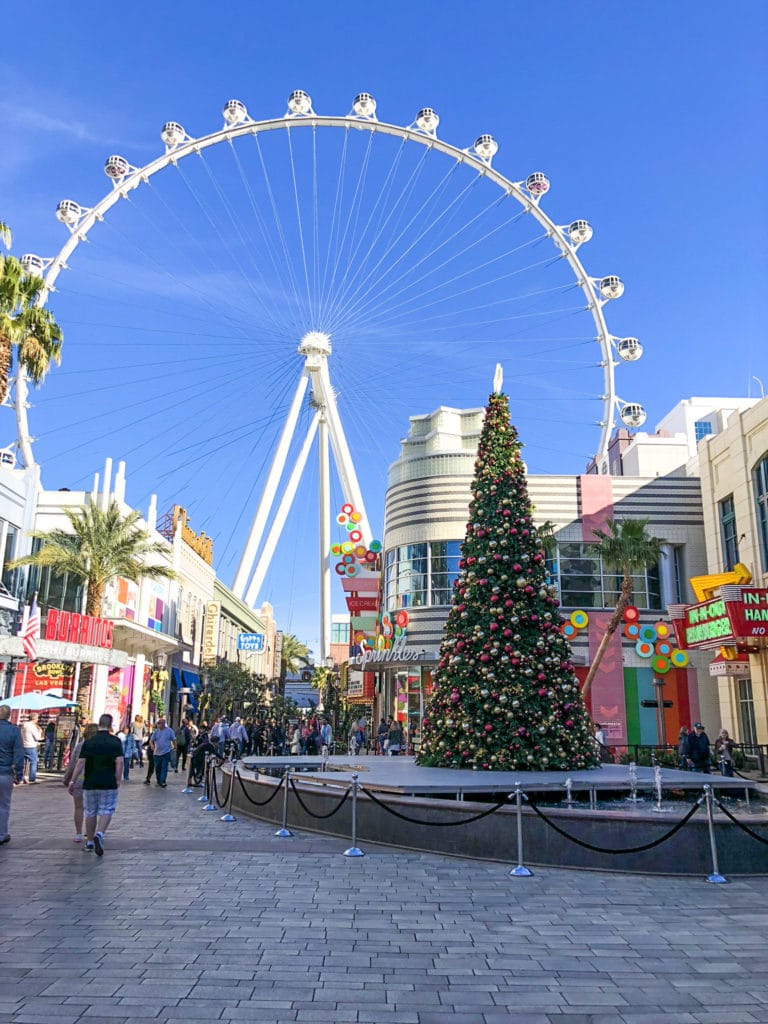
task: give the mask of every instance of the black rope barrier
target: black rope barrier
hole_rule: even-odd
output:
[[[262,807],[267,805],[282,791],[282,783],[274,787],[270,796],[264,801],[257,800],[251,797],[248,793],[239,772],[235,770],[235,775],[240,785],[243,794],[250,804]]]
[[[318,819],[326,819],[331,817],[337,813],[346,801],[351,791],[349,786],[335,807],[330,812],[322,814],[318,814],[311,811],[304,802],[292,778],[290,779],[290,786],[299,804],[305,812],[311,817]]]
[[[229,798],[229,791],[228,789],[227,794],[221,802],[219,798],[216,776],[216,767],[214,767],[212,771],[212,782],[213,796],[216,803],[220,810],[224,808]],[[230,779],[230,789],[233,784],[232,779]]]
[[[732,823],[736,825],[754,839],[768,846],[768,839],[762,836],[757,833],[734,816],[716,796],[715,801],[719,808]]]
[[[549,826],[560,835],[580,846],[595,852],[614,855],[637,853],[651,849],[661,844],[670,838],[684,826],[694,815],[705,798],[701,796],[685,816],[672,827],[667,833],[652,841],[638,846],[619,849],[603,848],[578,838],[561,828],[546,816],[535,803],[529,801],[532,810]]]
[[[438,827],[452,827],[475,822],[492,814],[500,808],[506,805],[506,798],[484,811],[470,817],[457,821],[439,822],[416,819],[399,812],[386,803],[380,800],[369,789],[359,786],[373,802],[392,815],[413,824]]]

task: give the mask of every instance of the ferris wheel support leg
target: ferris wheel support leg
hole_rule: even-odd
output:
[[[320,598],[320,662],[325,665],[325,658],[330,654],[331,632],[331,591],[330,558],[331,531],[330,518],[330,483],[328,424],[324,409],[320,411],[318,441],[319,453],[319,542]]]
[[[361,527],[365,543],[368,544],[372,538],[371,532],[361,491],[340,417],[326,367],[324,367],[323,379],[326,408],[331,444],[337,469],[344,492],[345,499],[353,504],[355,508],[362,516]]]
[[[18,444],[23,463],[26,468],[33,466],[35,461],[33,456],[31,438],[29,433],[26,413],[28,390],[27,377],[24,368],[18,367],[15,386],[15,397]]]
[[[254,574],[244,601],[251,607],[255,607],[259,592],[269,567],[297,490],[319,423],[319,413],[316,413],[311,422],[306,436],[284,490],[255,568]]]
[[[232,588],[234,593],[242,599],[259,546],[269,513],[274,500],[287,455],[296,426],[309,379],[303,369],[294,395],[285,424],[272,460],[262,496],[256,511]]]

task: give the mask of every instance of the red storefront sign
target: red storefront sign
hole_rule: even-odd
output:
[[[113,647],[113,624],[111,620],[53,609],[47,611],[44,639],[66,643],[72,643],[109,649]]]
[[[378,612],[378,597],[365,596],[359,597],[346,597],[347,606],[350,613],[371,612]]]
[[[677,644],[682,649],[705,649],[768,638],[768,588],[724,587],[722,596],[684,608],[682,617],[673,619]]]

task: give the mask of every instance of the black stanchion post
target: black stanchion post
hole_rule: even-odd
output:
[[[208,812],[217,810],[214,801],[215,772],[216,770],[216,757],[211,755],[209,762],[209,770],[207,792],[208,790],[208,802],[204,805],[203,810]]]
[[[351,815],[352,837],[352,845],[342,854],[346,857],[361,857],[365,855],[363,851],[357,847],[357,802],[358,780],[358,773],[352,773],[352,806]]]
[[[232,822],[236,821],[236,817],[232,813],[232,804],[235,781],[235,775],[237,768],[237,755],[234,755],[230,763],[231,772],[230,783],[226,813],[219,819],[225,822]]]
[[[198,802],[205,803],[209,803],[208,788],[208,773],[210,754],[206,754],[205,757],[203,772],[203,794],[198,798]]]
[[[190,750],[189,757],[189,762],[188,766],[186,782],[185,786],[182,791],[183,794],[191,794],[193,791],[191,784],[192,780],[192,754]]]
[[[288,791],[290,783],[290,777],[292,769],[289,765],[285,771],[283,780],[284,784],[283,813],[282,826],[275,834],[276,837],[285,838],[293,837],[293,833],[287,828],[288,810]]]
[[[705,785],[704,789],[706,801],[707,812],[708,828],[711,851],[713,870],[711,874],[707,877],[707,881],[714,884],[725,884],[729,881],[719,871],[714,825],[713,804],[713,793],[711,785]]]
[[[529,877],[533,876],[533,871],[524,866],[523,855],[522,803],[523,798],[527,799],[521,790],[520,783],[516,781],[514,795],[516,808],[517,850],[518,863],[516,867],[510,870],[509,874],[513,877]]]

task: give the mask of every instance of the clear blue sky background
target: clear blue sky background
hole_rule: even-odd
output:
[[[108,187],[102,171],[105,156],[117,151],[139,165],[159,152],[158,127],[173,117],[198,136],[219,126],[223,101],[238,96],[257,118],[282,114],[291,88],[309,90],[318,113],[345,113],[360,89],[376,95],[382,118],[406,125],[421,106],[432,105],[442,114],[441,136],[467,147],[481,131],[491,131],[501,144],[497,165],[514,179],[541,168],[554,182],[546,207],[560,223],[584,215],[595,227],[595,237],[581,253],[591,273],[620,273],[628,288],[622,301],[607,310],[612,331],[640,336],[647,352],[639,365],[623,368],[618,392],[647,406],[649,428],[683,396],[760,394],[752,375],[768,380],[765,338],[767,209],[765,120],[767,84],[768,5],[753,0],[661,2],[422,2],[375,4],[140,2],[125,7],[94,3],[17,5],[3,12],[4,64],[0,71],[0,216],[14,227],[14,252],[56,253],[67,235],[52,215],[57,201],[67,195],[91,205]],[[153,460],[128,454],[129,500],[145,504],[150,490],[159,492],[161,510],[177,500],[193,510],[193,526],[213,534],[221,576],[230,582],[252,508],[250,469],[222,461],[219,477],[193,465],[182,473],[177,410],[157,422],[129,418],[113,433],[81,421],[95,379],[74,378],[76,341],[100,345],[128,367],[106,382],[137,397],[151,389],[125,354],[131,339],[126,295],[120,295],[110,315],[104,290],[90,304],[74,263],[57,307],[71,348],[57,380],[53,374],[32,411],[33,434],[42,422],[39,454],[47,486],[83,486],[107,455],[124,458],[138,441],[153,439]],[[442,404],[481,405],[490,389],[494,352],[458,387],[455,370],[444,386],[424,362],[409,363],[408,347],[365,369],[387,397],[386,379],[396,373],[409,377],[417,388],[387,405],[392,415],[364,456],[361,474],[374,530],[380,529],[386,465],[395,458],[409,417]],[[279,622],[317,648],[314,555],[299,543],[309,524],[307,497],[264,593],[275,605]],[[578,473],[584,461],[566,445],[562,459],[538,457],[531,436],[532,469]],[[213,378],[225,373],[196,342],[198,367]],[[110,250],[91,247],[94,260],[117,259],[121,235],[115,234]],[[217,424],[226,427],[227,386],[215,400]],[[173,395],[175,372],[170,360],[161,374],[163,393]],[[222,477],[240,478],[230,501],[222,500]],[[134,280],[147,270],[135,248],[130,255]],[[166,323],[172,297],[166,294],[154,321]],[[151,372],[154,351],[145,345],[138,355]],[[123,210],[119,231],[140,231]],[[13,438],[12,415],[5,413],[5,444]],[[88,435],[88,445],[73,454],[74,441]]]

